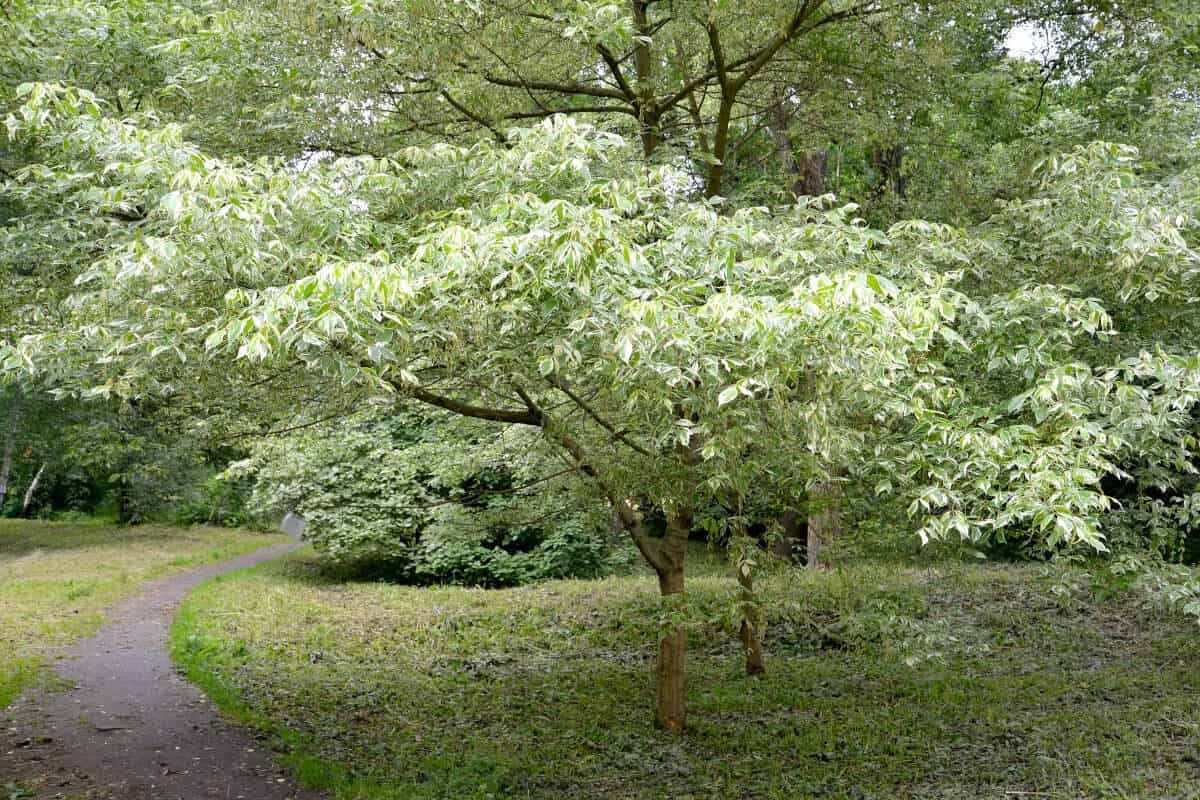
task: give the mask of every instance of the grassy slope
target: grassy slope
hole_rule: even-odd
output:
[[[504,591],[330,583],[320,578],[310,557],[302,554],[202,586],[188,601],[173,634],[176,657],[222,706],[275,733],[293,769],[339,798],[767,798],[1200,797],[1200,634],[1187,622],[1155,618],[1128,601],[1087,599],[1068,609],[1055,604],[1031,567],[949,566],[921,570],[868,565],[833,574],[773,579],[765,591],[777,612],[768,636],[769,676],[743,678],[730,615],[728,586],[710,563],[688,589],[701,618],[690,640],[690,733],[678,742],[657,734],[649,724],[656,587],[648,577],[556,582]]]
[[[50,651],[90,634],[103,622],[102,610],[135,591],[143,582],[169,573],[228,558],[283,539],[242,531],[200,528],[187,530],[152,526],[125,528],[96,523],[52,523],[0,519],[0,708],[6,707],[20,691],[38,679]]]

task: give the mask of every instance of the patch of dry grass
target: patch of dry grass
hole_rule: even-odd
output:
[[[103,622],[103,610],[136,591],[141,584],[156,577],[232,557],[284,539],[278,536],[215,528],[182,529],[156,526],[125,527],[89,522],[60,523],[18,520],[0,520],[0,708],[7,706],[18,693],[37,679],[54,651],[91,633]]]

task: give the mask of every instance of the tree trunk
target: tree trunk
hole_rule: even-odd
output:
[[[802,152],[798,160],[795,154],[795,147],[790,130],[790,119],[783,100],[779,100],[771,108],[768,118],[768,123],[775,141],[781,174],[787,179],[792,181],[789,189],[794,196],[820,196],[826,193],[825,178],[828,156],[824,150]]]
[[[118,524],[124,525],[133,523],[133,513],[130,495],[129,483],[123,474],[116,482],[114,489],[114,495],[116,507],[116,515]]]
[[[838,539],[842,532],[841,501],[842,495],[840,485],[833,481],[826,481],[815,488],[810,495],[810,500],[817,505],[811,510],[808,520],[807,545],[807,566],[814,569],[822,569],[828,567],[828,561],[824,553],[827,546]]]
[[[731,123],[734,98],[723,94],[718,110],[714,134],[712,155],[713,161],[709,166],[706,180],[704,196],[710,199],[721,195],[728,153],[729,130]]]
[[[687,506],[668,510],[666,535],[660,539],[648,536],[644,528],[641,515],[625,499],[608,487],[588,460],[585,451],[573,437],[562,431],[555,431],[558,441],[571,455],[583,473],[595,479],[613,505],[613,509],[622,527],[628,532],[642,556],[657,573],[664,609],[669,613],[679,610],[670,608],[684,593],[684,563],[694,515],[692,508]],[[686,696],[684,676],[686,647],[686,629],[677,622],[670,621],[661,636],[655,674],[656,691],[655,720],[659,728],[674,734],[682,734],[686,725]],[[678,446],[683,462],[691,466],[699,460],[698,446],[693,442],[691,446],[683,445]],[[531,401],[526,400],[527,405],[534,409]]]
[[[753,591],[753,579],[750,562],[742,559],[735,567],[740,588],[740,602],[742,609],[742,618],[740,630],[740,637],[745,657],[746,674],[750,677],[765,674],[765,667],[761,642],[761,615],[758,610]]]
[[[874,190],[877,196],[890,192],[901,198],[906,197],[906,179],[902,172],[904,148],[901,143],[889,146],[878,145],[872,146],[872,164],[877,174],[876,185]]]
[[[682,733],[686,726],[686,698],[685,675],[686,629],[673,624],[663,634],[660,640],[656,676],[656,707],[655,722],[659,728],[670,733]],[[690,509],[668,513],[666,535],[659,544],[655,569],[658,576],[661,596],[666,600],[684,594],[684,562],[688,537],[692,526],[693,514]]]
[[[790,132],[790,120],[783,100],[779,99],[770,108],[768,119],[769,127],[776,146],[777,157],[780,165],[780,174],[787,178],[797,174],[798,170],[794,154],[794,145]]]
[[[21,517],[27,518],[31,509],[33,499],[47,465],[44,461],[38,469],[25,493],[21,511]]]
[[[114,487],[118,525],[136,525],[140,520],[131,476],[134,467],[133,444],[137,430],[140,413],[139,402],[132,398],[127,405],[127,418],[118,417],[120,428],[120,450],[117,466],[117,478]]]
[[[651,89],[654,65],[654,58],[651,52],[651,40],[652,32],[648,16],[648,9],[652,0],[631,0],[631,12],[637,39],[633,52],[636,75],[635,90],[639,96],[635,104],[638,113],[639,131],[644,157],[650,159],[660,143],[659,129],[660,112],[656,107]]]
[[[656,725],[663,730],[672,733],[682,733],[686,724],[685,662],[686,646],[686,631],[680,627],[672,627],[665,632],[659,642],[658,660],[656,667]],[[664,598],[674,595],[682,595],[684,590],[684,571],[680,568],[659,573],[660,590]]]
[[[802,524],[799,513],[794,510],[789,510],[780,515],[778,520],[779,532],[777,536],[771,540],[771,550],[774,555],[791,563],[798,563],[800,546],[802,539]]]
[[[22,397],[19,387],[14,387],[5,437],[3,455],[0,464],[0,506],[2,506],[7,496],[9,486],[16,443],[16,437],[20,414],[21,401]]]
[[[802,153],[798,165],[798,176],[792,190],[798,196],[807,195],[815,197],[826,194],[825,176],[828,157],[827,152],[823,151],[811,151]]]

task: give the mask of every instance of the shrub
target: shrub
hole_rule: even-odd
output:
[[[619,558],[617,545],[600,534],[599,527],[585,515],[571,513],[563,521],[548,527],[477,526],[479,513],[466,512],[461,515],[464,527],[441,524],[432,526],[423,534],[412,560],[412,569],[418,579],[488,586],[516,585],[544,579],[574,577],[597,577],[610,571]]]
[[[205,524],[232,527],[247,526],[255,523],[248,505],[251,482],[247,477],[224,477],[214,472],[201,479],[174,511],[173,522],[182,525],[196,525]]]
[[[540,454],[538,438],[517,429],[498,432],[484,425],[447,416],[419,415],[389,407],[355,418],[317,426],[259,444],[250,458],[231,467],[224,479],[252,481],[247,511],[277,518],[288,511],[301,513],[307,521],[306,537],[327,563],[351,574],[411,582],[504,586],[551,578],[596,576],[605,573],[624,556],[606,534],[601,505],[553,475],[562,469]]]

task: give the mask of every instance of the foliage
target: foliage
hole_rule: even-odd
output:
[[[92,213],[136,195],[142,223],[123,232],[78,277],[58,331],[25,336],[3,352],[6,369],[90,395],[178,405],[298,373],[319,399],[311,414],[397,396],[470,418],[525,428],[565,459],[580,483],[604,497],[646,561],[660,573],[664,595],[682,593],[686,538],[707,513],[744,497],[757,506],[874,475],[878,493],[905,495],[923,539],[1031,537],[1047,551],[1078,545],[1106,551],[1103,530],[1112,502],[1100,483],[1107,474],[1124,478],[1123,458],[1189,472],[1197,367],[1192,356],[1145,352],[1110,367],[1088,365],[1112,334],[1112,319],[1098,300],[1069,285],[1028,281],[1015,288],[989,285],[998,264],[1039,274],[1063,229],[1075,236],[1073,264],[1109,267],[1100,290],[1127,304],[1183,293],[1196,259],[1184,236],[1191,222],[1179,208],[1193,194],[1138,187],[1128,172],[1129,151],[1101,143],[1048,163],[1043,198],[1011,203],[979,233],[916,220],[874,231],[846,207],[815,197],[783,209],[733,209],[683,199],[686,176],[672,169],[636,170],[624,140],[562,117],[512,134],[507,142],[411,149],[392,159],[357,158],[303,165],[215,159],[186,144],[172,126],[150,130],[105,116],[87,92],[37,84],[8,127],[50,160],[18,173],[18,191],[33,195],[49,189]],[[469,554],[488,534],[450,538],[431,531],[428,567],[461,579],[507,582],[530,569],[517,558],[494,563]],[[381,553],[385,527],[354,524],[355,538]],[[663,508],[667,533],[659,538],[644,525],[644,510]],[[1102,204],[1113,211],[1100,226],[1084,221],[1086,209]],[[87,177],[100,168],[114,183],[98,196]],[[416,463],[386,462],[416,486]]]
[[[926,413],[955,395],[951,373],[924,354],[964,339],[950,327],[961,316],[981,346],[999,347],[993,336],[1042,336],[1018,352],[1038,354],[1025,379],[1033,384],[1078,331],[1098,333],[1108,324],[1100,308],[1042,287],[977,304],[951,287],[974,246],[953,230],[922,224],[899,226],[889,238],[860,224],[850,210],[801,205],[784,215],[749,208],[727,216],[670,198],[671,174],[619,176],[620,141],[561,120],[515,137],[511,147],[443,148],[406,154],[410,165],[358,159],[292,172],[259,162],[242,169],[199,158],[169,132],[142,132],[85,114],[48,141],[86,169],[93,137],[174,149],[180,154],[144,162],[141,183],[159,170],[159,188],[143,183],[151,225],[90,268],[72,305],[73,333],[28,337],[8,355],[9,367],[32,366],[53,380],[92,383],[91,393],[173,391],[161,374],[214,357],[237,356],[233,370],[291,363],[343,384],[408,395],[473,415],[533,425],[580,448],[571,455],[594,472],[611,499],[635,493],[699,507],[737,491],[770,490],[760,476],[775,473],[780,494],[810,482],[845,461],[854,432],[838,420],[919,419],[943,440],[946,432]],[[1044,484],[1009,473],[1028,510],[1009,501],[996,484],[975,499],[1008,508],[994,528],[1038,515],[1037,524],[1068,540],[1100,541],[1085,516],[1103,508],[1098,496],[1073,486],[1097,481],[1104,455],[1064,450],[1066,442],[1025,437],[1018,428],[986,455],[983,469],[1019,470],[1029,446],[1055,453]],[[44,88],[16,128],[37,131],[56,114],[70,114],[75,95]],[[226,296],[214,285],[212,256],[197,236],[218,236],[232,287]],[[565,394],[596,426],[545,413],[546,403]],[[441,211],[449,186],[472,186],[473,193],[452,216]],[[480,401],[480,388],[529,410],[513,412]],[[754,449],[766,417],[773,418],[774,447]],[[926,495],[913,510],[939,511],[938,495]],[[109,365],[103,384],[87,374],[95,361]],[[1064,486],[1057,477],[1066,467],[1086,468]],[[442,384],[440,395],[424,389],[422,371]],[[331,190],[347,182],[360,188],[358,199]],[[110,316],[116,299],[137,324]],[[164,281],[172,281],[169,307],[159,302]],[[930,531],[939,536],[960,525],[952,520]],[[975,450],[970,427],[959,445]],[[798,449],[814,455],[810,462],[789,455]],[[567,199],[580,193],[590,197],[589,206]],[[896,403],[899,386],[913,399]],[[1045,517],[1042,508],[1072,509]]]
[[[1177,546],[1180,533],[1192,527],[1186,511],[1196,474],[1195,401],[1199,374],[1189,332],[1197,321],[1191,292],[1199,256],[1188,239],[1195,234],[1193,191],[1186,180],[1152,184],[1137,173],[1135,150],[1107,143],[1094,143],[1047,160],[1041,168],[1040,196],[1007,204],[983,226],[967,290],[978,299],[964,334],[969,353],[952,357],[947,366],[962,381],[940,415],[927,417],[916,431],[951,445],[951,451],[912,448],[905,437],[894,476],[924,475],[928,485],[917,493],[913,509],[940,507],[948,509],[924,534],[931,537],[981,524],[1007,537],[1031,523],[1035,541],[1052,549],[1077,537],[1098,543],[1101,527],[1110,530],[1109,543],[1122,547]],[[1170,513],[1176,525],[1174,536],[1138,520]],[[1004,295],[1004,287],[1015,281],[1025,288]]]
[[[4,374],[15,392],[95,401],[61,466],[111,475],[123,517],[136,518],[138,492],[161,489],[153,504],[207,503],[192,487],[260,436],[261,500],[282,509],[310,502],[319,544],[334,558],[386,560],[417,577],[504,583],[537,574],[599,570],[601,555],[585,532],[610,513],[673,596],[684,593],[685,542],[693,529],[733,533],[746,624],[764,626],[750,571],[759,559],[739,533],[768,527],[767,514],[807,512],[814,545],[844,517],[865,537],[961,540],[969,553],[997,545],[1025,555],[1144,550],[1184,559],[1195,539],[1197,215],[1195,21],[1184,3],[808,3],[505,3],[371,0],[349,3],[7,2],[3,2],[0,72],[9,139],[0,151],[0,269],[13,280],[0,312]],[[683,629],[674,598],[662,615],[664,688],[682,697]],[[1005,35],[1036,24],[1054,45],[1041,65],[1005,52]],[[398,444],[352,426],[294,427],[369,416],[371,426],[416,438]],[[904,616],[882,612],[864,628],[919,640]],[[510,428],[496,433],[441,421],[441,412]],[[470,488],[488,488],[488,503],[470,501]],[[339,441],[358,455],[338,461]]]
[[[225,476],[215,471],[196,482],[189,494],[172,507],[175,524],[184,525],[208,524],[228,527],[259,526],[262,521],[253,513],[249,497],[251,489],[249,481]]]
[[[447,414],[423,415],[382,407],[372,408],[354,418],[318,425],[258,443],[250,459],[232,465],[226,480],[239,476],[254,483],[249,503],[256,515],[276,518],[291,509],[302,514],[309,523],[304,535],[324,557],[356,572],[410,581],[455,582],[487,586],[519,584],[546,578],[595,576],[608,570],[614,555],[603,531],[597,504],[572,492],[563,477],[570,472],[548,459],[537,439],[518,429],[502,432]]]
[[[1109,570],[1115,577],[1128,579],[1132,590],[1142,598],[1146,607],[1174,614],[1180,613],[1193,617],[1200,624],[1200,573],[1195,569],[1189,569],[1183,566],[1134,556],[1128,556],[1109,565]]]
[[[1137,173],[1138,149],[1106,142],[1095,142],[1049,158],[1039,168],[1041,192],[1034,198],[1006,203],[991,223],[1004,233],[1010,260],[1004,265],[1016,271],[1018,280],[1044,280],[1052,273],[1056,281],[1075,286],[1088,295],[1101,298],[1112,308],[1128,308],[1137,315],[1130,323],[1147,328],[1161,322],[1190,298],[1190,285],[1200,263],[1200,255],[1188,244],[1198,227],[1192,209],[1194,187],[1184,180],[1152,184]],[[1173,333],[1185,319],[1166,329]]]

